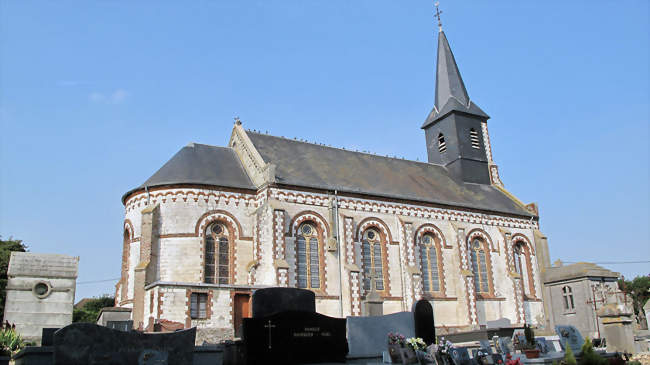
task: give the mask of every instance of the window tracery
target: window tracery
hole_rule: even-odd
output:
[[[364,275],[363,280],[363,284],[364,290],[370,290],[371,286],[371,282],[375,282],[375,290],[380,291],[384,291],[383,259],[382,254],[382,239],[378,231],[374,228],[370,228],[364,232],[362,242],[362,259]]]
[[[204,279],[205,283],[218,284],[229,284],[229,259],[230,241],[229,232],[224,223],[220,222],[216,222],[206,228],[205,241],[205,256]]]
[[[296,240],[296,253],[297,271],[296,276],[297,286],[300,288],[317,289],[321,289],[320,275],[321,271],[320,264],[320,246],[321,244],[318,233],[314,225],[310,222],[304,222],[298,229]]]
[[[475,238],[472,242],[470,246],[472,267],[476,292],[480,294],[490,294],[489,285],[489,277],[487,259],[486,255],[488,254],[484,244],[479,238]]]
[[[421,237],[420,250],[420,257],[423,281],[423,290],[426,292],[441,292],[440,278],[441,276],[438,260],[440,252],[434,237],[431,233],[426,233]]]

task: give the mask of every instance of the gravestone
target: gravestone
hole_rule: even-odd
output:
[[[54,333],[61,328],[43,328],[42,331],[41,342],[41,346],[51,346],[53,345],[53,341]]]
[[[479,340],[480,346],[480,348],[487,352],[489,355],[493,354],[492,348],[490,343],[489,340]]]
[[[459,347],[455,347],[451,350],[450,355],[454,363],[454,365],[472,365],[472,361],[471,359],[467,348]]]
[[[435,337],[434,314],[432,304],[427,300],[421,299],[416,302],[413,310],[415,330],[415,337],[419,337],[423,339],[427,346],[435,343],[436,335]]]
[[[496,351],[504,355],[514,352],[512,341],[512,338],[506,337],[496,337],[494,340]]]
[[[346,319],[329,317],[315,312],[299,311],[286,311],[264,317],[248,318],[243,318],[243,334],[242,339],[245,346],[246,357],[249,365],[260,364],[290,364],[328,362],[344,362],[348,351],[348,346],[346,338]]]
[[[381,356],[383,351],[387,350],[388,333],[399,333],[403,335],[407,338],[415,336],[414,321],[414,317],[412,312],[400,312],[381,316],[363,317],[347,317],[347,328],[350,358],[376,357]]]
[[[315,313],[315,293],[309,290],[294,288],[275,287],[271,288],[257,289],[252,296],[252,317],[257,318],[266,317],[284,311],[303,311]]]
[[[545,338],[535,338],[535,342],[536,346],[540,351],[541,354],[546,354],[550,352],[550,347]]]
[[[555,328],[556,333],[559,337],[562,348],[566,349],[568,345],[576,356],[581,352],[582,345],[584,344],[584,340],[582,336],[578,330],[574,326],[568,325],[556,325]]]
[[[149,365],[182,364],[191,364],[193,359],[196,328],[170,333],[144,334],[136,331],[124,332],[89,323],[74,323],[54,332],[54,364],[76,365],[99,364]]]
[[[511,339],[512,339],[513,348],[516,350],[521,348],[526,342],[525,333],[523,329],[515,329],[513,332]]]

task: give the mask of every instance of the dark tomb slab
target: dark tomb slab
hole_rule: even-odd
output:
[[[290,364],[328,362],[344,362],[348,351],[346,336],[346,319],[329,317],[315,312],[295,311],[288,311],[260,318],[244,318],[242,339],[245,345],[246,357],[248,365],[261,364]]]
[[[98,364],[146,365],[185,364],[191,364],[193,359],[196,328],[169,333],[162,333],[146,334],[135,331],[125,332],[89,323],[75,323],[56,331],[54,335],[54,364],[77,365]]]
[[[435,343],[436,336],[435,338],[434,314],[432,304],[427,300],[421,299],[416,302],[413,310],[415,330],[415,336],[422,338],[427,345]]]
[[[303,311],[315,313],[315,295],[312,291],[304,289],[292,288],[275,287],[271,288],[257,289],[252,296],[252,318],[266,317],[280,312],[289,311]]]
[[[42,346],[51,346],[53,345],[53,341],[54,333],[61,328],[42,328],[41,345]]]

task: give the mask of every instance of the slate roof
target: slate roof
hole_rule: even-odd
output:
[[[518,215],[531,216],[529,212],[497,188],[487,185],[460,182],[451,178],[447,170],[443,166],[421,162],[386,157],[335,148],[247,131],[248,136],[265,162],[275,164],[276,183],[315,188],[418,201],[493,211]]]
[[[220,147],[194,143],[190,143],[178,152],[153,175],[138,187],[124,194],[122,201],[132,192],[147,187],[181,184],[215,185],[217,186],[255,190],[256,188],[248,176],[235,152],[230,147]]]
[[[422,129],[434,123],[452,111],[458,111],[479,116],[487,119],[489,116],[471,101],[462,78],[449,44],[444,32],[440,31],[438,39],[438,47],[436,73],[435,102],[434,107],[423,124]]]

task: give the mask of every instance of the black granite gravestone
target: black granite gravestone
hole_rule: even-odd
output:
[[[53,344],[53,337],[55,332],[61,328],[42,328],[41,345],[42,346],[52,346]]]
[[[436,336],[435,338],[434,314],[432,306],[428,300],[421,299],[416,302],[413,312],[414,316],[415,336],[423,339],[427,346],[435,343]]]
[[[135,331],[126,332],[115,330],[89,323],[74,323],[54,332],[54,364],[76,365],[99,364],[149,365],[182,364],[191,364],[193,360],[196,328],[169,333],[146,334]]]
[[[346,320],[342,319],[329,317],[315,312],[295,311],[287,311],[264,317],[248,318],[243,318],[243,341],[245,345],[246,357],[249,365],[262,364],[286,364],[332,362],[344,362],[348,351],[346,336]]]
[[[312,291],[304,289],[292,288],[275,287],[271,288],[258,289],[254,292],[252,298],[252,318],[266,317],[284,311],[303,311],[315,313],[315,295]]]

